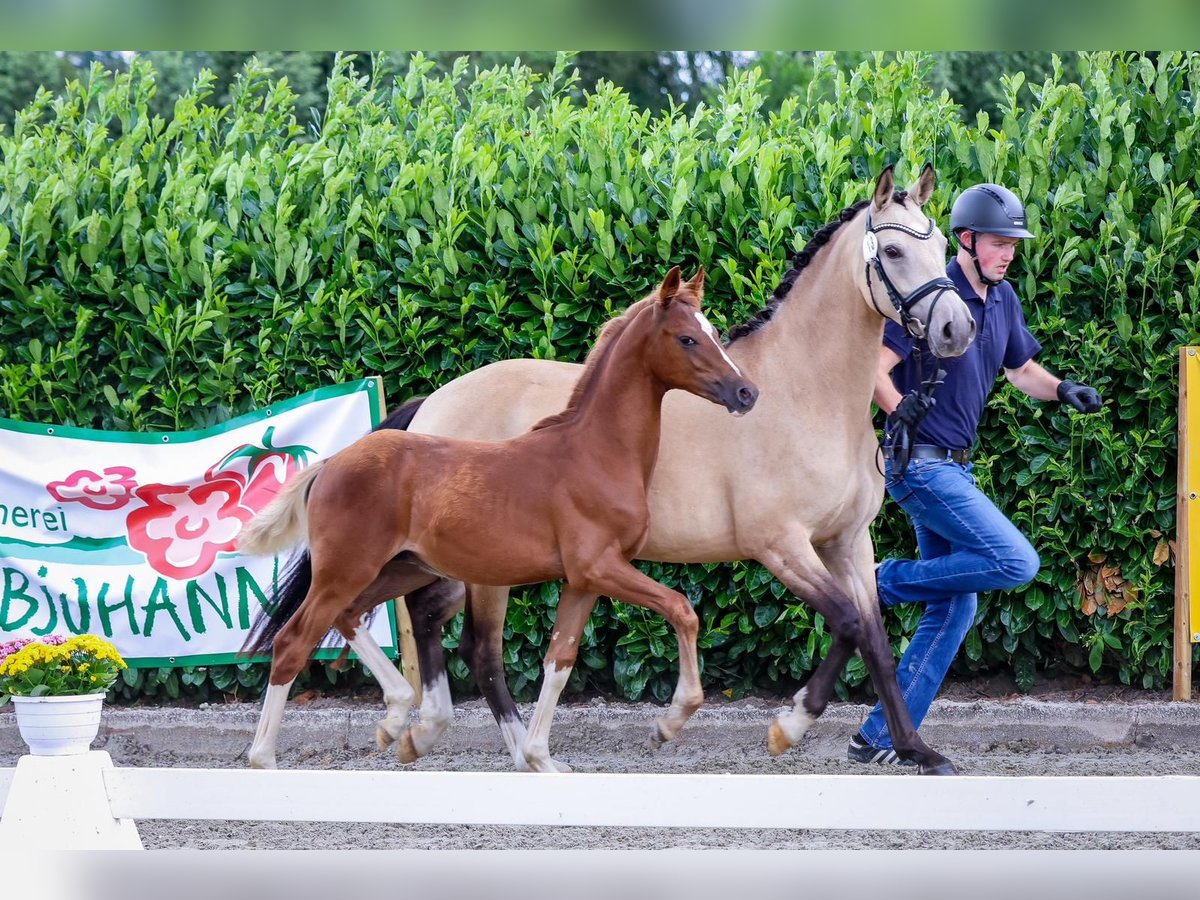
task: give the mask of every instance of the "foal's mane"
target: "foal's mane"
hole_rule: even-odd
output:
[[[641,312],[659,299],[656,291],[648,296],[630,305],[622,314],[611,319],[604,324],[585,360],[585,367],[575,386],[565,409],[560,412],[542,419],[533,425],[530,430],[535,431],[570,420],[574,416],[580,401],[596,378],[596,374],[603,366],[618,338]]]
[[[731,328],[728,333],[727,345],[760,329],[769,322],[792,289],[801,272],[810,264],[819,250],[826,245],[841,226],[852,219],[872,201],[864,200],[855,203],[841,211],[836,218],[819,228],[803,249],[793,257],[792,266],[775,289],[770,300],[746,322]],[[908,194],[907,190],[900,190],[893,193],[893,200],[903,206]]]

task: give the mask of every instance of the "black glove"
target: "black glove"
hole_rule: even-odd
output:
[[[904,396],[894,411],[893,415],[896,420],[909,428],[910,434],[915,435],[918,427],[935,404],[935,398],[918,390],[913,390]]]
[[[1064,379],[1057,388],[1058,399],[1062,402],[1068,404],[1081,413],[1095,413],[1100,411],[1102,407],[1101,397],[1095,389],[1085,385],[1075,383]]]

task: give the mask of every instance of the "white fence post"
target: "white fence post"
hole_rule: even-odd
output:
[[[34,850],[143,849],[135,823],[130,819],[113,818],[104,772],[114,768],[110,755],[104,751],[90,751],[86,753],[64,756],[21,756],[9,784],[7,799],[0,814],[0,846],[9,851]]]

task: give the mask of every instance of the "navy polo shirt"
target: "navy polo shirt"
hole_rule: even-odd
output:
[[[946,373],[944,383],[934,390],[935,405],[921,424],[915,443],[931,444],[954,450],[969,449],[975,441],[978,424],[988,397],[1001,370],[1019,368],[1038,353],[1041,346],[1028,329],[1020,302],[1012,286],[1006,281],[988,289],[986,302],[981,299],[970,284],[956,259],[951,259],[946,271],[976,321],[976,337],[962,356],[939,360],[932,356],[924,342],[919,342],[923,377],[930,378],[939,364]],[[893,383],[902,395],[920,387],[916,354],[918,345],[901,326],[889,319],[885,326],[883,343],[902,358],[891,373]],[[886,430],[891,433],[894,421],[889,417]]]

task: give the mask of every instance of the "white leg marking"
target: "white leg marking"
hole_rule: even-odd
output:
[[[739,368],[731,359],[718,339],[716,330],[701,312],[697,311],[694,314],[703,331],[717,347],[722,356],[735,373],[742,378],[742,374]]]
[[[276,769],[276,748],[279,729],[289,692],[294,679],[284,684],[269,684],[264,698],[258,726],[248,756],[248,761],[251,768],[266,769]]]
[[[380,647],[366,627],[360,626],[355,631],[349,642],[351,646],[382,688],[386,707],[385,718],[378,723],[376,735],[377,746],[382,750],[400,738],[407,724],[408,713],[415,695],[413,689]]]
[[[420,723],[409,729],[417,755],[424,756],[432,749],[451,721],[453,712],[448,678],[444,673],[438,675],[434,682],[425,687],[420,712]]]
[[[794,706],[791,712],[779,716],[777,721],[789,741],[794,745],[800,741],[811,726],[815,721],[815,717],[808,712],[803,704],[808,687],[803,687],[794,695]]]
[[[524,724],[518,719],[504,719],[499,724],[502,736],[513,760],[517,771],[530,771],[530,767],[525,757],[522,747],[527,734]]]
[[[566,685],[573,667],[557,669],[548,663],[544,669],[544,679],[529,730],[523,745],[524,757],[532,770],[542,772],[563,771],[563,767],[556,764],[550,757],[548,746],[549,732],[553,715],[559,696]]]
[[[404,718],[407,714],[415,695],[413,689],[380,647],[366,627],[359,626],[355,631],[350,641],[351,646],[383,689],[388,718]]]

